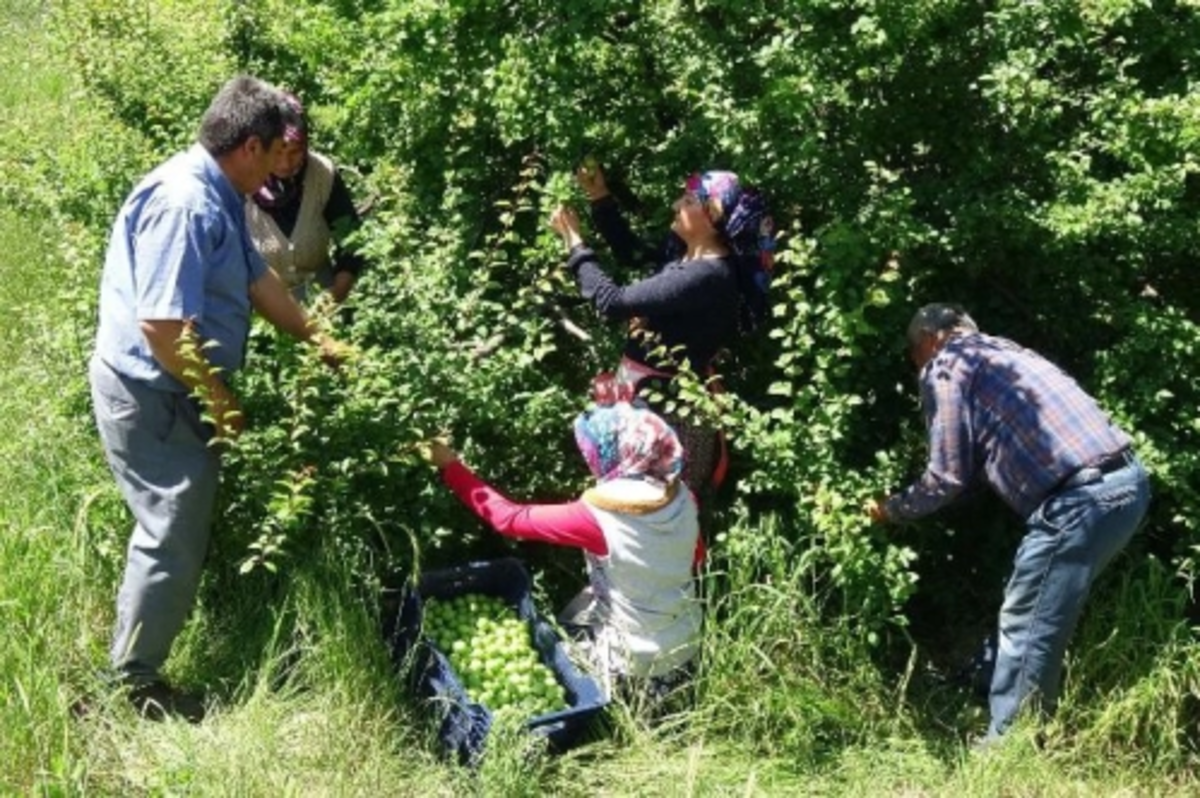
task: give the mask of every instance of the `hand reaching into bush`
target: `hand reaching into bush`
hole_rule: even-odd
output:
[[[418,444],[417,449],[423,459],[430,464],[439,469],[443,468],[459,459],[454,449],[450,447],[445,439],[435,438]]]

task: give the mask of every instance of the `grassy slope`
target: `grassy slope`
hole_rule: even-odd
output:
[[[65,364],[43,356],[55,335],[55,270],[52,248],[44,245],[48,233],[34,221],[0,206],[0,424],[0,489],[4,496],[0,517],[0,609],[0,674],[0,787],[22,787],[43,776],[56,780],[70,758],[59,693],[62,668],[76,656],[78,633],[89,614],[87,590],[81,590],[79,551],[73,520],[79,474],[93,468],[84,452],[76,449],[81,436],[55,409],[57,386],[67,377]],[[63,99],[63,84],[36,56],[36,41],[26,38],[37,13],[26,4],[5,3],[0,51],[0,126],[32,136],[48,135]]]
[[[288,646],[269,644],[244,681],[223,690],[214,716],[201,727],[141,723],[115,702],[80,723],[67,710],[80,691],[97,688],[91,671],[103,660],[122,531],[108,528],[121,513],[91,430],[79,420],[84,383],[78,338],[61,330],[67,300],[57,289],[64,269],[97,269],[96,264],[65,264],[51,244],[56,230],[44,221],[0,205],[0,493],[0,726],[0,793],[59,790],[115,794],[176,791],[246,795],[354,795],[570,794],[653,795],[933,794],[946,795],[1143,793],[1169,791],[1170,785],[1139,783],[1135,774],[1051,755],[1032,757],[1020,740],[993,757],[965,761],[914,736],[870,749],[839,750],[815,772],[800,772],[798,763],[772,761],[709,739],[695,726],[681,739],[630,731],[622,746],[598,745],[552,762],[526,763],[517,751],[499,750],[476,778],[437,764],[398,708],[365,615],[354,608],[322,607],[317,612],[330,616],[323,640],[298,642],[302,662],[311,662],[305,690],[272,691],[269,677]],[[4,0],[0,45],[0,125],[50,143],[69,99],[70,81],[39,56],[37,15],[26,3]],[[332,596],[320,585],[296,585],[282,599],[293,606],[320,605]],[[181,643],[186,652],[205,646],[205,633],[193,628]]]

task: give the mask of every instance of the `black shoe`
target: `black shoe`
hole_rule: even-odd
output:
[[[146,719],[158,722],[163,721],[170,717],[181,719],[193,724],[201,722],[205,716],[205,709],[202,697],[180,691],[159,680],[130,686],[128,697],[136,712]]]

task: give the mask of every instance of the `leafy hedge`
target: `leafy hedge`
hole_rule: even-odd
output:
[[[333,542],[362,570],[474,556],[494,546],[405,449],[421,437],[449,428],[470,463],[516,497],[570,496],[585,482],[568,431],[589,376],[614,363],[621,333],[580,306],[560,271],[561,256],[544,223],[551,205],[573,195],[568,173],[585,153],[600,158],[645,230],[661,230],[684,175],[701,168],[731,168],[769,192],[783,234],[773,328],[726,366],[731,393],[715,404],[686,384],[679,401],[722,416],[736,445],[736,487],[723,497],[717,561],[750,581],[772,571],[762,552],[783,552],[869,637],[909,622],[925,635],[993,602],[1016,522],[983,498],[906,534],[868,531],[861,502],[917,473],[925,451],[901,334],[915,306],[935,299],[964,302],[985,329],[1025,342],[1067,367],[1136,437],[1154,476],[1155,501],[1143,546],[1186,575],[1195,569],[1200,538],[1200,391],[1192,374],[1200,341],[1200,283],[1190,274],[1200,251],[1200,15],[1195,3],[1121,0],[974,3],[961,0],[650,0],[412,0],[311,0],[147,4],[133,0],[86,0],[58,8],[63,40],[114,129],[161,155],[187,140],[210,94],[232,69],[244,69],[299,91],[313,112],[315,144],[348,168],[357,194],[372,207],[361,242],[375,263],[351,309],[329,319],[362,347],[364,356],[343,376],[325,374],[306,355],[260,331],[242,384],[253,429],[231,461],[224,543],[240,561],[301,567],[306,546]],[[62,188],[61,196],[34,196],[87,224],[97,253],[122,187],[138,177],[129,159],[101,160],[68,173],[39,164]],[[105,206],[76,208],[64,201],[80,195]]]

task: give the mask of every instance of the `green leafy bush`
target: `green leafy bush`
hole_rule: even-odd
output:
[[[723,366],[728,393],[710,397],[698,380],[683,379],[675,402],[721,420],[735,449],[734,481],[716,518],[714,561],[723,595],[749,597],[769,576],[778,590],[819,598],[811,623],[833,616],[849,651],[872,650],[894,664],[916,642],[944,667],[962,650],[937,646],[949,629],[990,625],[999,583],[965,576],[963,558],[1000,570],[1018,525],[989,502],[973,502],[912,530],[869,531],[861,504],[914,476],[924,464],[923,437],[901,335],[914,308],[931,300],[961,301],[988,330],[1032,346],[1066,367],[1134,434],[1154,473],[1155,501],[1147,533],[1135,545],[1190,579],[1200,559],[1195,360],[1200,285],[1190,273],[1200,252],[1200,8],[1185,2],[1009,2],[809,0],[805,2],[549,2],[484,0],[142,4],[89,0],[62,6],[60,33],[113,124],[75,158],[31,152],[35,175],[61,182],[61,192],[30,182],[23,196],[85,226],[85,262],[94,262],[117,199],[148,161],[186,142],[213,89],[234,69],[249,69],[298,91],[313,112],[315,145],[337,157],[372,210],[358,241],[374,262],[350,308],[328,320],[363,353],[340,374],[328,373],[306,352],[256,329],[250,367],[239,381],[252,427],[230,458],[220,552],[239,564],[302,569],[312,546],[332,547],[366,581],[385,571],[477,556],[507,545],[485,536],[410,453],[413,442],[449,429],[469,462],[515,497],[572,497],[586,481],[568,431],[591,374],[615,363],[622,333],[578,304],[544,222],[552,205],[573,195],[568,174],[586,153],[606,164],[638,227],[659,232],[685,175],[697,169],[730,168],[767,190],[782,232],[772,327]]]

